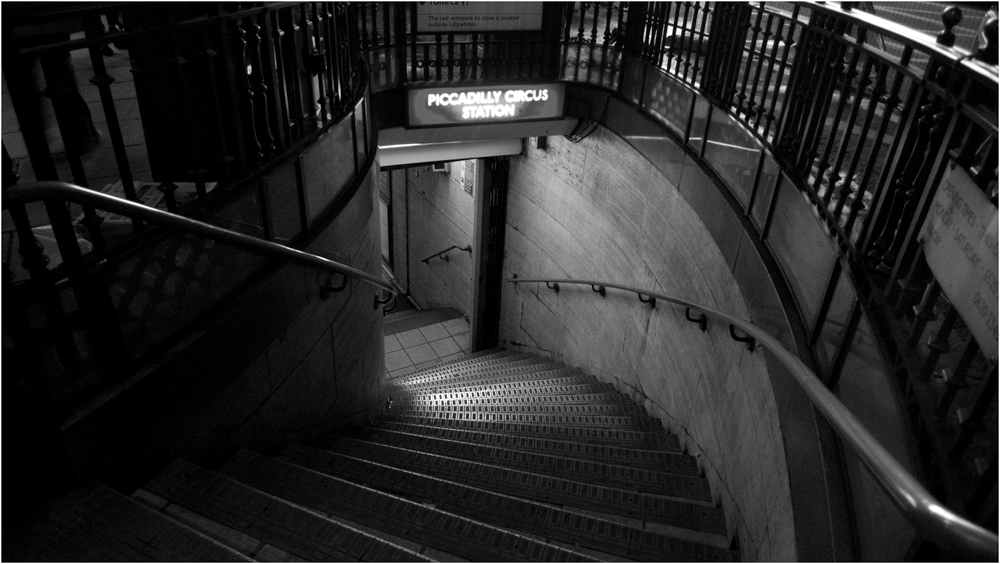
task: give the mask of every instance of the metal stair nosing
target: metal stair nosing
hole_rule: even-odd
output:
[[[493,383],[506,381],[512,378],[519,380],[531,380],[533,375],[563,371],[574,374],[578,374],[581,382],[597,382],[595,379],[574,368],[567,367],[561,363],[543,362],[536,362],[528,360],[512,363],[439,374],[408,382],[392,382],[399,388],[409,390],[421,390],[446,385],[465,384],[469,385],[480,384],[485,385]]]
[[[706,487],[687,491],[682,486],[669,493],[657,494],[638,491],[631,487],[612,484],[608,467],[591,467],[591,475],[584,477],[565,477],[531,468],[520,468],[510,463],[510,457],[501,456],[489,461],[452,456],[401,445],[393,445],[352,438],[346,438],[324,450],[464,484],[545,502],[578,507],[625,517],[725,535],[725,520]],[[701,520],[701,526],[689,527],[689,522]],[[499,470],[503,480],[494,480]]]
[[[495,374],[489,380],[465,382],[447,382],[408,387],[394,388],[403,392],[416,393],[424,392],[435,393],[452,393],[469,392],[490,393],[502,395],[520,394],[545,394],[556,395],[573,393],[583,390],[609,393],[615,389],[610,385],[591,380],[574,368],[557,368],[542,374],[543,378],[536,373],[510,374]]]
[[[632,419],[631,425],[642,426],[657,430],[662,428],[658,419],[649,416],[639,407],[632,403],[594,404],[581,403],[573,404],[558,403],[542,404],[512,404],[500,403],[453,405],[446,401],[407,401],[394,402],[395,413],[419,414],[469,414],[475,413],[490,414],[520,414],[534,416],[613,417]]]
[[[672,449],[679,450],[679,445],[675,444],[676,439],[671,436],[646,431],[624,430],[613,428],[602,428],[563,426],[494,421],[478,421],[458,419],[437,419],[403,416],[391,416],[391,421],[426,426],[436,426],[455,429],[469,430],[553,439],[571,442],[586,442],[627,446],[634,448],[655,450],[660,449]]]
[[[496,355],[492,355],[469,360],[456,359],[427,367],[418,371],[410,372],[391,379],[392,382],[401,385],[412,385],[446,378],[463,373],[475,373],[487,371],[492,367],[503,367],[516,362],[529,361],[523,364],[541,364],[549,361],[523,354],[503,351]]]
[[[670,561],[699,559],[729,561],[733,559],[733,553],[727,549],[679,538],[543,503],[428,476],[300,445],[292,445],[280,456],[284,460],[330,475],[364,483],[444,508],[459,514],[474,515],[498,526],[528,530],[548,538],[577,543],[581,546],[633,559],[653,559]]]
[[[520,436],[503,433],[495,433],[471,430],[454,429],[437,426],[416,425],[393,421],[381,421],[377,428],[431,437],[488,445],[499,446],[532,452],[554,453],[565,456],[601,462],[618,462],[642,468],[653,469],[671,468],[674,472],[681,473],[700,474],[691,457],[682,453],[679,447],[679,442],[674,438],[675,448],[655,449],[626,447],[620,444],[593,444],[575,441],[563,441],[546,437]]]
[[[520,354],[515,351],[511,351],[495,348],[487,350],[469,354],[420,369],[403,374],[388,378],[388,381],[395,382],[401,382],[428,374],[436,371],[468,366],[474,366],[498,359]]]
[[[363,440],[466,460],[487,463],[502,463],[521,470],[547,474],[561,478],[610,484],[643,492],[711,502],[712,498],[707,480],[698,474],[696,463],[692,464],[695,473],[674,473],[583,459],[445,439],[405,433],[367,428],[357,437]],[[332,449],[342,438],[321,436],[312,442],[320,447]],[[684,496],[678,491],[687,491]]]
[[[145,490],[170,504],[161,509],[187,525],[254,559],[268,545],[299,558],[314,561],[431,561],[427,557],[378,537],[347,526],[231,479],[180,460],[172,464],[146,485]]]
[[[532,560],[593,561],[584,554],[550,544],[467,517],[438,509],[431,504],[418,503],[398,494],[378,490],[281,459],[273,459],[248,451],[239,451],[220,472],[253,487],[323,514],[335,515],[379,529],[400,537],[412,539],[455,555],[475,561],[492,560],[520,561]]]

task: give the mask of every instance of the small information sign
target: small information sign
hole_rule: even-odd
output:
[[[475,33],[491,31],[536,31],[541,30],[543,2],[464,2],[418,2],[416,10],[418,33]]]
[[[986,357],[997,357],[998,339],[998,217],[997,210],[963,169],[953,163],[943,178],[920,233],[927,262],[943,291],[966,323]]]

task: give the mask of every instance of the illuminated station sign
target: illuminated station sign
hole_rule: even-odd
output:
[[[562,118],[564,109],[564,85],[559,82],[546,84],[416,88],[408,89],[408,127],[417,127],[545,120]]]

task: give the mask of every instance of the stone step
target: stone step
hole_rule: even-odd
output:
[[[606,420],[614,420],[611,424],[651,430],[662,429],[659,420],[647,416],[643,410],[634,404],[588,405],[589,404],[508,405],[498,404],[454,406],[435,404],[416,405],[411,401],[393,405],[395,413],[409,416],[480,420],[514,420],[512,416],[526,415],[529,420],[536,422],[564,423],[570,425],[607,427]]]
[[[410,425],[437,426],[452,429],[490,433],[501,433],[519,436],[620,446],[631,448],[659,450],[680,450],[676,439],[660,430],[635,430],[627,428],[620,428],[611,421],[622,418],[602,418],[608,423],[607,427],[574,426],[567,423],[532,421],[528,416],[512,417],[508,421],[492,420],[451,419],[432,417],[421,417],[402,414],[389,416],[386,420]]]
[[[662,496],[615,486],[606,482],[594,483],[589,480],[575,480],[514,468],[500,458],[490,462],[482,462],[430,453],[409,448],[350,438],[345,438],[332,447],[325,449],[343,455],[493,491],[546,503],[575,507],[624,517],[717,534],[725,535],[725,521],[722,512],[714,506],[707,488],[700,491],[702,497],[686,496]]]
[[[612,385],[598,382],[591,377],[585,375],[577,369],[563,367],[542,372],[520,371],[512,368],[505,374],[492,375],[489,380],[468,382],[446,382],[415,386],[391,386],[391,390],[400,394],[437,393],[456,392],[471,392],[481,394],[473,397],[500,396],[520,396],[540,394],[548,394],[552,395],[580,393],[610,393],[615,391]]]
[[[179,459],[146,485],[145,490],[164,501],[160,509],[192,528],[254,559],[267,559],[271,552],[260,550],[268,545],[305,561],[433,561],[413,551],[396,545],[377,537],[346,526],[230,479]],[[148,501],[155,502],[155,498],[145,497]]]
[[[619,444],[601,445],[528,436],[519,436],[503,433],[493,433],[433,426],[415,425],[391,421],[383,421],[378,424],[378,429],[470,443],[479,445],[494,446],[527,452],[551,455],[598,462],[627,465],[632,467],[691,475],[701,475],[693,457],[681,453],[678,440],[670,435],[671,448],[653,449],[625,447]]]
[[[639,468],[630,465],[612,464],[488,445],[465,442],[371,428],[367,428],[357,437],[363,440],[471,461],[493,464],[500,464],[513,469],[547,475],[586,483],[601,484],[678,498],[706,501],[712,501],[708,480],[697,475],[697,467],[692,459],[693,474],[680,474]],[[323,436],[313,441],[319,446],[330,448],[339,441],[339,437]]]
[[[524,355],[506,357],[487,363],[472,365],[455,369],[445,368],[412,378],[408,374],[393,380],[393,384],[410,389],[419,389],[431,387],[443,383],[447,383],[488,381],[493,377],[508,374],[528,374],[566,367],[560,363],[555,363],[534,357],[517,358]]]
[[[273,459],[246,450],[238,452],[220,472],[255,488],[325,515],[341,517],[379,530],[395,536],[413,540],[474,561],[494,560],[513,561],[595,561],[582,553],[543,542],[526,534],[520,534],[434,507],[433,503],[424,504],[410,499],[406,495],[392,494],[311,470],[284,460]]]
[[[12,541],[5,530],[4,561],[251,561],[247,557],[104,485],[93,483],[64,497],[47,507],[42,517]]]
[[[733,561],[736,555],[728,549],[667,535],[659,531],[645,530],[642,523],[633,519],[628,524],[552,505],[473,487],[396,468],[301,445],[292,445],[281,455],[282,459],[303,467],[396,494],[462,515],[467,515],[499,526],[526,531],[547,538],[577,543],[581,546],[637,560],[677,561],[682,560]],[[718,527],[710,516],[699,520],[699,514],[686,505],[688,515],[677,515],[677,522],[698,523],[713,529]],[[718,539],[718,545],[727,543],[723,524],[723,534],[707,533]]]
[[[480,363],[509,356],[518,354],[518,353],[497,348],[486,350],[468,354],[419,369],[388,378],[387,381],[393,383],[404,383],[410,379],[433,373],[454,368],[460,369],[464,366],[474,366]]]
[[[436,405],[451,406],[512,406],[516,405],[535,406],[558,405],[601,405],[610,404],[630,406],[646,416],[647,413],[644,408],[631,402],[628,398],[618,393],[597,393],[558,395],[534,394],[527,396],[509,396],[501,398],[483,397],[473,397],[471,392],[455,393],[434,393],[423,392],[395,400],[395,404],[401,407],[410,405],[417,406],[432,406]]]

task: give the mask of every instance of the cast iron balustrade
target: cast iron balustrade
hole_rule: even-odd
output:
[[[873,337],[884,362],[883,377],[896,380],[915,435],[922,476],[953,506],[978,511],[969,516],[988,523],[991,509],[979,503],[976,492],[996,490],[997,429],[980,421],[996,417],[996,342],[984,353],[941,291],[927,265],[918,236],[943,176],[953,166],[962,168],[994,207],[997,202],[997,20],[962,18],[960,9],[946,9],[937,32],[927,35],[860,10],[854,2],[839,7],[828,3],[581,2],[546,5],[541,31],[452,34],[416,34],[417,4],[373,4],[358,25],[376,92],[408,85],[494,79],[561,80],[590,87],[636,106],[675,135],[678,142],[702,159],[729,188],[743,213],[776,258],[797,303],[823,380],[834,390]],[[608,103],[575,98],[569,89],[568,112],[593,126],[604,121]],[[972,52],[953,47],[953,29],[976,29],[978,23],[983,38]],[[797,232],[808,224],[823,242]]]

